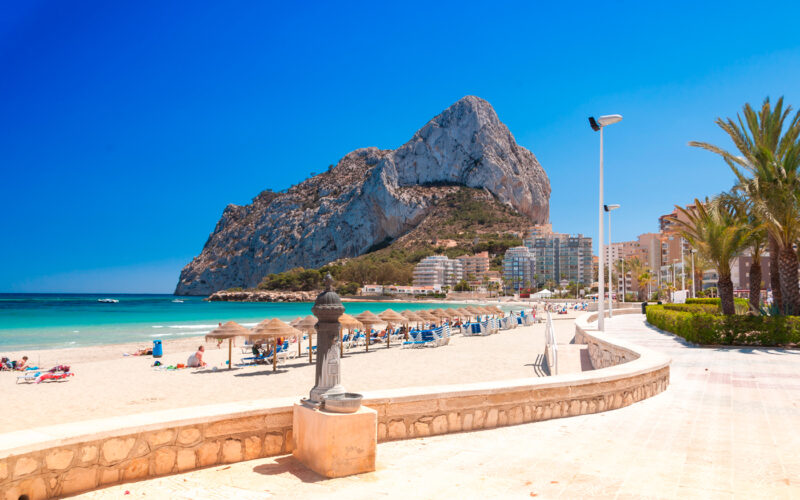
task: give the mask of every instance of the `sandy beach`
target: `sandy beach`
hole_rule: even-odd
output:
[[[126,352],[133,352],[145,344],[121,344],[57,350],[29,351],[30,361],[45,369],[58,364],[68,364],[76,375],[67,381],[36,384],[15,383],[18,372],[0,372],[0,394],[23,412],[5,412],[0,415],[0,433],[68,422],[176,408],[253,399],[290,396],[305,396],[313,385],[314,369],[307,356],[291,359],[273,372],[271,366],[235,366],[243,355],[240,346],[233,349],[234,369],[228,370],[225,364],[228,355],[227,344],[218,349],[216,342],[205,342],[203,337],[164,341],[164,356],[160,361],[165,365],[184,363],[201,343],[206,349],[207,368],[170,371],[154,369],[152,356],[122,356]],[[535,376],[540,374],[541,355],[544,350],[544,324],[530,327],[519,328],[484,337],[454,336],[449,345],[436,348],[404,349],[398,346],[373,345],[367,354],[362,346],[346,353],[342,365],[343,384],[352,392],[440,384],[486,381]],[[567,316],[553,316],[556,331],[562,342],[571,338],[574,330],[572,313]],[[16,358],[26,353],[9,353]]]

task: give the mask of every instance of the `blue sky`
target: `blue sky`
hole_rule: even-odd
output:
[[[0,118],[0,207],[4,245],[0,245],[0,292],[47,291],[170,292],[183,265],[198,253],[227,203],[246,204],[264,188],[283,189],[325,168],[353,149],[370,146],[395,149],[428,120],[465,94],[487,98],[521,144],[535,153],[552,181],[551,220],[558,231],[596,235],[598,137],[586,125],[589,114],[621,113],[625,120],[606,131],[606,200],[623,205],[614,215],[614,241],[657,230],[657,217],[679,204],[729,188],[733,180],[725,165],[708,153],[687,147],[688,140],[703,140],[728,145],[713,119],[737,113],[743,103],[784,95],[788,102],[800,107],[800,40],[797,36],[798,3],[771,2],[768,9],[754,9],[752,2],[660,2],[592,3],[494,2],[489,6],[462,2],[403,2],[391,7],[380,2],[277,2],[42,2],[32,0],[0,6],[0,95],[4,96]]]

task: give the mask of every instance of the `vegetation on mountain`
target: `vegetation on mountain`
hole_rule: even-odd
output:
[[[414,265],[427,256],[436,255],[445,255],[451,258],[486,251],[495,256],[490,262],[492,269],[499,269],[502,264],[502,256],[508,248],[522,244],[520,233],[531,225],[530,219],[517,213],[514,209],[502,204],[490,193],[484,190],[458,186],[434,187],[443,191],[440,201],[432,206],[420,224],[409,232],[383,246],[361,256],[332,262],[318,269],[297,268],[265,276],[257,288],[267,290],[308,290],[320,288],[324,275],[330,272],[339,285],[362,286],[366,284],[397,285],[412,285]]]

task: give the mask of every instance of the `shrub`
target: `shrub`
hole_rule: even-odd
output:
[[[338,285],[336,288],[336,292],[340,295],[357,295],[360,287],[357,283],[353,282],[349,282]]]
[[[686,298],[686,304],[692,304],[715,305],[719,307],[721,303],[720,298]],[[749,300],[744,298],[734,298],[734,302],[736,314],[746,314],[749,310]]]
[[[720,306],[718,302],[716,305],[708,303],[687,303],[685,304],[664,304],[663,307],[668,310],[693,313],[720,314]]]
[[[675,334],[691,342],[707,345],[731,345],[774,346],[800,343],[800,316],[760,316],[740,315],[728,316],[698,312],[677,311],[672,304],[670,308],[665,305],[653,305],[646,308],[647,321],[652,325]]]
[[[719,298],[686,298],[686,304],[709,304],[720,305],[721,301]]]

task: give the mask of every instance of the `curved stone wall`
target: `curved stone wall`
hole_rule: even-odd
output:
[[[116,483],[169,474],[220,464],[290,453],[292,449],[292,399],[284,398],[180,409],[92,421],[79,422],[0,435],[0,498],[16,500],[24,493],[32,499],[48,498],[81,492]],[[378,440],[385,441],[490,428],[617,409],[666,390],[669,380],[669,357],[611,338],[592,329],[590,323],[597,313],[582,316],[576,320],[576,342],[588,343],[593,364],[601,369],[582,373],[494,382],[411,388],[367,393],[364,403],[378,412]]]

